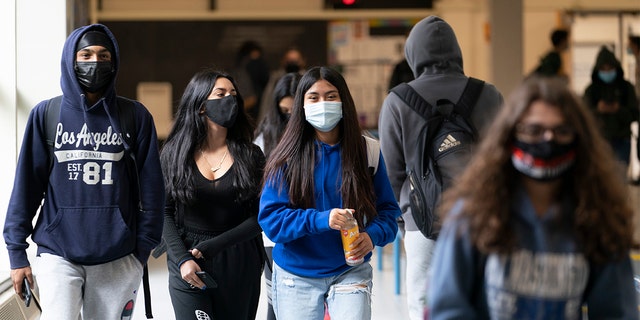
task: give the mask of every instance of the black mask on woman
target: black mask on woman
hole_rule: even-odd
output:
[[[236,97],[232,95],[228,95],[220,99],[216,99],[206,100],[205,105],[205,110],[206,114],[210,120],[219,125],[228,128],[232,126],[235,122],[238,112],[238,103],[237,105]]]
[[[291,116],[291,114],[289,113],[280,113],[281,120],[286,123],[288,122]]]
[[[284,68],[286,73],[298,73],[301,69],[300,65],[296,62],[294,61],[288,61],[287,63],[286,61]]]
[[[78,81],[85,90],[89,92],[94,93],[102,89],[112,81],[114,73],[112,62],[108,61],[84,61],[80,62],[76,62],[75,71]]]

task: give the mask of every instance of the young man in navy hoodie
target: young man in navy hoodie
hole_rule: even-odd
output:
[[[145,264],[151,251],[160,241],[163,222],[164,188],[159,159],[156,132],[152,116],[141,103],[134,101],[127,103],[116,97],[115,80],[119,64],[119,53],[116,39],[105,25],[96,24],[75,29],[67,39],[63,49],[61,85],[63,94],[59,114],[48,114],[57,118],[53,154],[46,140],[46,100],[40,103],[31,111],[25,131],[4,228],[4,236],[9,254],[14,292],[22,296],[24,277],[33,288],[35,282],[26,252],[28,235],[38,245],[34,268],[42,310],[41,320],[56,319],[118,319],[131,314]],[[133,108],[134,127],[123,132],[120,121],[118,103],[122,107]],[[39,210],[35,226],[31,223]],[[135,162],[129,157],[130,152],[135,156]]]

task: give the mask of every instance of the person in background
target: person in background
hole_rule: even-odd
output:
[[[236,65],[234,70],[235,78],[243,92],[245,103],[245,108],[248,115],[255,121],[257,120],[263,91],[269,80],[269,67],[264,59],[262,47],[255,41],[249,40],[242,43],[236,55]]]
[[[260,182],[265,159],[259,147],[252,143],[253,129],[244,110],[242,97],[234,81],[229,75],[213,70],[204,70],[194,75],[185,90],[179,105],[174,125],[161,152],[161,160],[166,187],[165,221],[163,235],[167,248],[167,261],[169,273],[169,291],[176,319],[255,319],[260,295],[260,279],[265,259],[264,250],[257,219]],[[217,283],[213,287],[207,286],[197,273],[203,271]]]
[[[388,89],[389,91],[396,86],[401,83],[407,83],[415,79],[413,72],[407,61],[407,60],[404,56],[403,59],[397,63],[395,65],[389,80]],[[412,28],[408,27],[405,33],[405,39],[409,33]]]
[[[550,38],[553,48],[543,57],[541,59],[539,64],[533,73],[538,76],[557,76],[568,80],[568,76],[564,69],[562,55],[569,47],[569,32],[564,29],[554,29],[551,34]]]
[[[640,99],[640,36],[634,35],[629,35],[628,40],[628,52],[634,56],[635,62],[635,89],[636,97]]]
[[[124,99],[116,96],[115,83],[119,67],[120,55],[115,37],[105,25],[94,24],[76,29],[67,38],[62,51],[61,101],[59,114],[47,113],[48,101],[40,102],[30,113],[17,165],[15,179],[4,226],[4,235],[8,250],[14,291],[22,298],[23,278],[27,279],[32,288],[35,284],[26,250],[29,245],[26,240],[29,234],[38,247],[34,267],[42,310],[41,320],[118,319],[132,312],[145,265],[152,249],[161,241],[164,195],[156,132],[152,116],[142,104],[136,101],[122,105]],[[118,108],[131,107],[136,129],[135,133],[122,131]],[[46,127],[47,117],[55,117],[57,126],[53,147],[47,144]],[[131,137],[135,145],[128,145],[125,135]],[[34,227],[31,223],[40,211]]]
[[[287,73],[278,80],[274,88],[272,100],[270,100],[271,106],[267,111],[264,118],[258,126],[255,133],[256,139],[254,143],[261,147],[267,159],[273,149],[274,149],[283,133],[291,113],[297,86],[301,77],[300,73]]]
[[[593,117],[562,79],[556,78],[532,77],[520,85],[512,94],[506,106],[494,121],[471,163],[454,186],[445,192],[440,213],[445,222],[436,246],[432,277],[429,288],[429,316],[431,320],[450,319],[581,319],[585,304],[589,319],[639,319],[630,253],[633,243],[633,210],[628,202],[627,189],[617,170],[613,155],[597,129]]]
[[[390,93],[384,100],[379,120],[379,131],[381,150],[386,160],[389,178],[396,198],[402,210],[405,230],[403,238],[407,264],[406,273],[407,299],[409,315],[411,320],[421,319],[427,299],[427,274],[429,273],[435,241],[424,236],[418,228],[414,220],[409,203],[410,179],[406,169],[423,160],[423,155],[416,146],[419,140],[418,135],[427,123],[415,112],[396,93]],[[426,101],[435,106],[438,99],[445,99],[458,102],[469,79],[463,72],[462,53],[453,29],[447,22],[436,16],[430,16],[417,23],[412,29],[405,44],[405,55],[414,74],[417,78],[409,83]],[[493,119],[503,100],[502,96],[493,85],[485,83],[471,114],[471,122],[481,134]],[[457,163],[452,163],[446,166],[441,166],[440,170],[448,176],[453,177],[461,171],[462,167]]]
[[[264,89],[261,101],[260,110],[258,118],[258,122],[262,121],[263,118],[270,109],[270,103],[273,96],[273,91],[276,83],[282,76],[288,73],[297,73],[301,75],[306,71],[306,61],[302,53],[299,48],[292,46],[287,49],[283,55],[282,58],[279,69],[272,71],[269,77],[269,81]]]
[[[332,319],[371,319],[372,268],[369,262],[374,246],[382,246],[393,241],[397,232],[396,218],[401,214],[387,178],[383,157],[379,153],[377,169],[374,175],[368,161],[368,144],[358,123],[356,108],[344,78],[336,71],[327,67],[314,67],[306,72],[301,79],[295,98],[291,117],[279,143],[271,153],[266,166],[258,220],[266,235],[276,243],[273,252],[273,307],[278,320],[298,319],[323,320],[326,306]],[[351,266],[346,263],[340,233],[354,218],[357,222],[360,233],[349,251],[354,258],[365,262]]]
[[[273,93],[272,105],[265,117],[256,129],[256,138],[254,143],[260,147],[267,158],[275,147],[280,139],[284,131],[292,110],[296,89],[301,77],[300,73],[288,73],[279,79],[275,86]],[[267,308],[267,320],[276,320],[272,302],[272,263],[273,265],[272,252],[274,244],[263,232],[263,240],[268,260],[267,261],[269,267],[264,269],[265,282],[267,290],[268,305]]]
[[[395,65],[390,78],[388,88],[389,90],[401,83],[407,83],[415,79],[412,71],[405,57],[402,60]]]
[[[613,53],[603,45],[597,56],[591,77],[592,81],[585,90],[583,98],[585,103],[594,114],[605,138],[611,146],[618,161],[623,164],[622,172],[626,173],[630,158],[631,128],[631,122],[638,121],[640,112],[638,108],[638,101],[632,84],[624,78],[623,70],[620,63]]]

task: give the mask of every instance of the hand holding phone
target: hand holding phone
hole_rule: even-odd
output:
[[[200,271],[196,272],[196,275],[204,282],[205,286],[203,289],[203,290],[207,288],[215,288],[217,287],[217,283],[215,281],[209,274],[204,271]]]
[[[25,307],[26,305],[27,309],[30,305],[32,297],[32,292],[28,280],[26,276],[23,280],[22,289],[22,297],[25,303]]]

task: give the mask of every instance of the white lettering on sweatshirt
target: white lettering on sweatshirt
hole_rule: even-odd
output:
[[[58,123],[56,130],[55,145],[55,149],[59,149],[64,145],[75,145],[75,147],[91,145],[93,140],[93,150],[96,151],[103,145],[122,145],[122,138],[120,133],[114,132],[111,126],[108,127],[106,132],[89,132],[86,122],[79,132],[65,132],[62,123]]]

